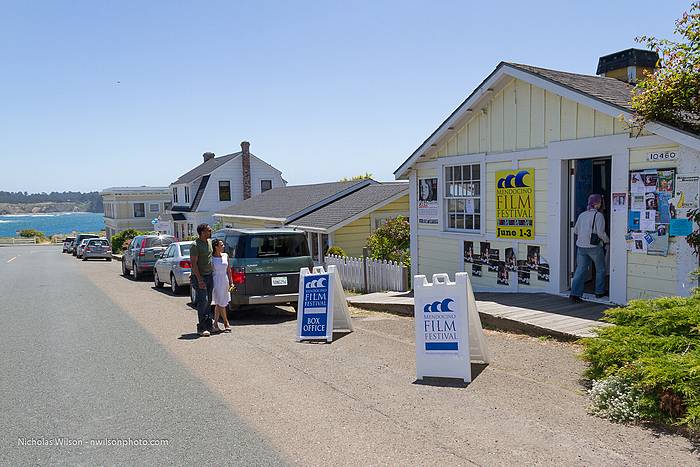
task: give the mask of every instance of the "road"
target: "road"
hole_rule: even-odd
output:
[[[0,288],[4,325],[0,331],[0,414],[0,465],[206,463],[245,465],[484,465],[541,464],[598,465],[688,465],[698,462],[698,447],[684,438],[637,426],[618,425],[587,415],[585,391],[579,381],[583,367],[574,345],[490,331],[486,334],[495,361],[479,371],[470,386],[439,380],[420,385],[415,379],[412,318],[352,310],[356,331],[327,344],[296,343],[294,313],[278,308],[248,311],[233,322],[234,332],[202,339],[194,335],[196,315],[185,296],[174,296],[163,290],[154,290],[151,282],[137,282],[120,276],[118,262],[80,262],[53,247],[0,247]],[[89,440],[124,439],[168,440],[164,446],[91,446]],[[24,446],[17,440],[58,438],[81,441],[83,446]]]

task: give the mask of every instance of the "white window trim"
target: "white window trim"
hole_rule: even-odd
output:
[[[453,156],[446,160],[439,160],[437,165],[438,191],[438,207],[441,214],[439,217],[439,226],[443,232],[456,233],[467,235],[484,235],[486,231],[486,226],[487,218],[486,214],[487,208],[486,196],[487,192],[486,185],[486,172],[485,153],[471,155]],[[480,201],[480,228],[472,230],[448,228],[447,205],[444,194],[445,178],[445,171],[446,167],[460,165],[474,165],[479,163],[480,169],[480,193],[479,197]]]

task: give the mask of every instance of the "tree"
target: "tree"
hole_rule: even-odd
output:
[[[675,23],[674,34],[680,37],[677,42],[666,39],[661,39],[651,36],[642,36],[635,39],[658,53],[659,59],[656,70],[637,83],[631,102],[636,114],[631,124],[640,129],[647,123],[653,121],[665,123],[696,134],[700,133],[700,2],[693,2],[689,12],[685,12]]]
[[[361,180],[370,179],[372,178],[373,174],[368,172],[364,172],[366,173],[354,176],[353,176],[349,178],[348,177],[344,177],[339,180],[340,182],[353,181],[357,181]]]
[[[398,262],[408,266],[410,265],[410,224],[406,217],[399,216],[388,221],[374,232],[367,240],[367,246],[370,251],[370,258]]]

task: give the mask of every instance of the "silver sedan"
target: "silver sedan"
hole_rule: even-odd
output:
[[[83,241],[84,245],[80,255],[84,261],[95,258],[101,259],[105,259],[108,261],[112,261],[112,251],[110,243],[106,238],[91,238]]]
[[[190,248],[193,242],[175,242],[169,245],[167,249],[160,255],[154,266],[154,284],[156,288],[162,288],[165,282],[169,284],[173,294],[177,294],[182,288],[190,284],[191,267],[190,256]]]

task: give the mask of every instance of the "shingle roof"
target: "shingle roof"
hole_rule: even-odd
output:
[[[351,191],[367,184],[367,181],[350,181],[348,182],[337,182],[280,187],[267,191],[241,202],[234,206],[220,211],[221,214],[272,218],[289,219],[296,214],[324,201],[340,195],[347,191]]]
[[[217,168],[234,158],[242,154],[240,151],[232,154],[216,157],[202,163],[186,173],[180,176],[173,184],[190,183],[200,177],[210,174]]]
[[[308,214],[293,221],[289,224],[299,226],[321,228],[326,229],[334,226],[358,214],[382,203],[400,194],[408,194],[408,184],[400,182],[389,182],[369,185],[354,192],[334,202],[328,204]]]
[[[617,79],[590,75],[585,75],[541,68],[528,65],[506,62],[506,64],[524,71],[541,77],[555,83],[569,88],[575,91],[586,94],[596,99],[616,106],[629,111],[632,110],[630,102],[633,86]]]

